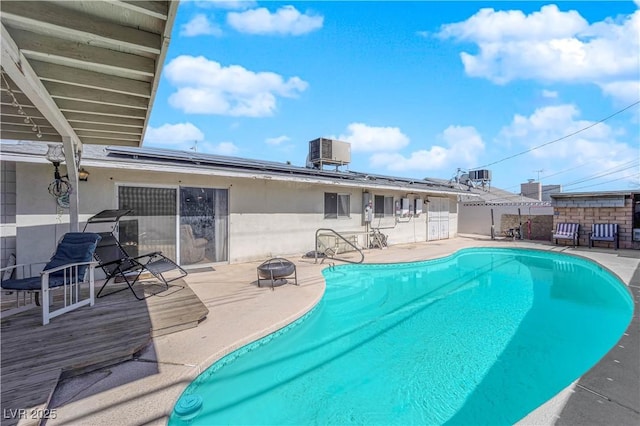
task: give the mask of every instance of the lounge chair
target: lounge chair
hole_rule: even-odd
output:
[[[23,277],[2,281],[1,286],[4,290],[34,293],[36,305],[42,305],[42,319],[43,325],[48,324],[52,318],[86,305],[94,306],[94,266],[93,257],[97,244],[101,237],[95,233],[74,233],[65,234],[58,245],[52,257],[37,276],[24,277],[33,269],[30,265],[16,265],[2,269],[3,272],[12,268],[17,271],[22,271]],[[52,296],[50,290],[58,287],[63,287],[63,307],[51,310]],[[81,292],[81,284],[88,284],[89,296],[83,299]]]

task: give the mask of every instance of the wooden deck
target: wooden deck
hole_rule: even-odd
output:
[[[154,284],[145,284],[145,288],[140,287],[148,297],[142,301],[136,300],[128,289],[96,300],[94,307],[84,307],[53,319],[49,325],[41,326],[41,308],[36,308],[2,319],[0,332],[1,344],[0,380],[2,384],[0,404],[3,410],[2,426],[9,426],[17,424],[39,424],[41,415],[47,406],[59,380],[130,359],[150,342],[152,337],[194,327],[207,316],[208,310],[183,280],[166,290]]]

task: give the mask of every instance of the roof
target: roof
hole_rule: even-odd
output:
[[[550,203],[541,201],[536,199],[522,196],[518,194],[501,189],[489,186],[481,187],[472,187],[447,180],[441,179],[433,179],[436,181],[451,188],[462,190],[464,195],[461,196],[461,201],[467,203],[494,205],[496,204],[523,205],[550,205]]]
[[[55,1],[3,1],[0,18],[2,29],[1,138],[12,140],[35,140],[61,142],[63,137],[89,144],[140,146],[146,129],[177,10],[178,1],[123,1],[59,0]]]
[[[150,148],[141,148],[113,146],[84,145],[82,164],[86,167],[98,167],[124,169],[154,171],[165,173],[183,173],[245,178],[330,184],[337,186],[407,191],[407,193],[424,194],[463,195],[464,191],[443,184],[437,179],[417,179],[390,176],[352,171],[335,171],[297,166],[285,163],[173,150]],[[23,162],[45,162],[46,146],[28,141],[13,143],[0,143],[0,151],[4,160]]]

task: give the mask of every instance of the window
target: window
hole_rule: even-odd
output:
[[[376,218],[390,217],[393,216],[394,206],[393,197],[389,196],[375,195],[374,200],[374,213]]]
[[[329,218],[350,217],[350,194],[324,193],[324,217]]]

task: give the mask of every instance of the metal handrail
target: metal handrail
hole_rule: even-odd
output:
[[[334,234],[356,250],[361,255],[361,259],[357,262],[351,260],[333,257],[332,255],[332,259],[343,261],[349,263],[358,264],[364,262],[364,255],[361,249],[348,240],[343,236],[336,231],[332,229],[328,228],[318,228],[315,234],[315,251],[314,249],[315,262],[313,263],[317,263],[318,257],[318,238],[320,232],[330,232]],[[324,257],[323,260],[321,263],[324,262]]]

